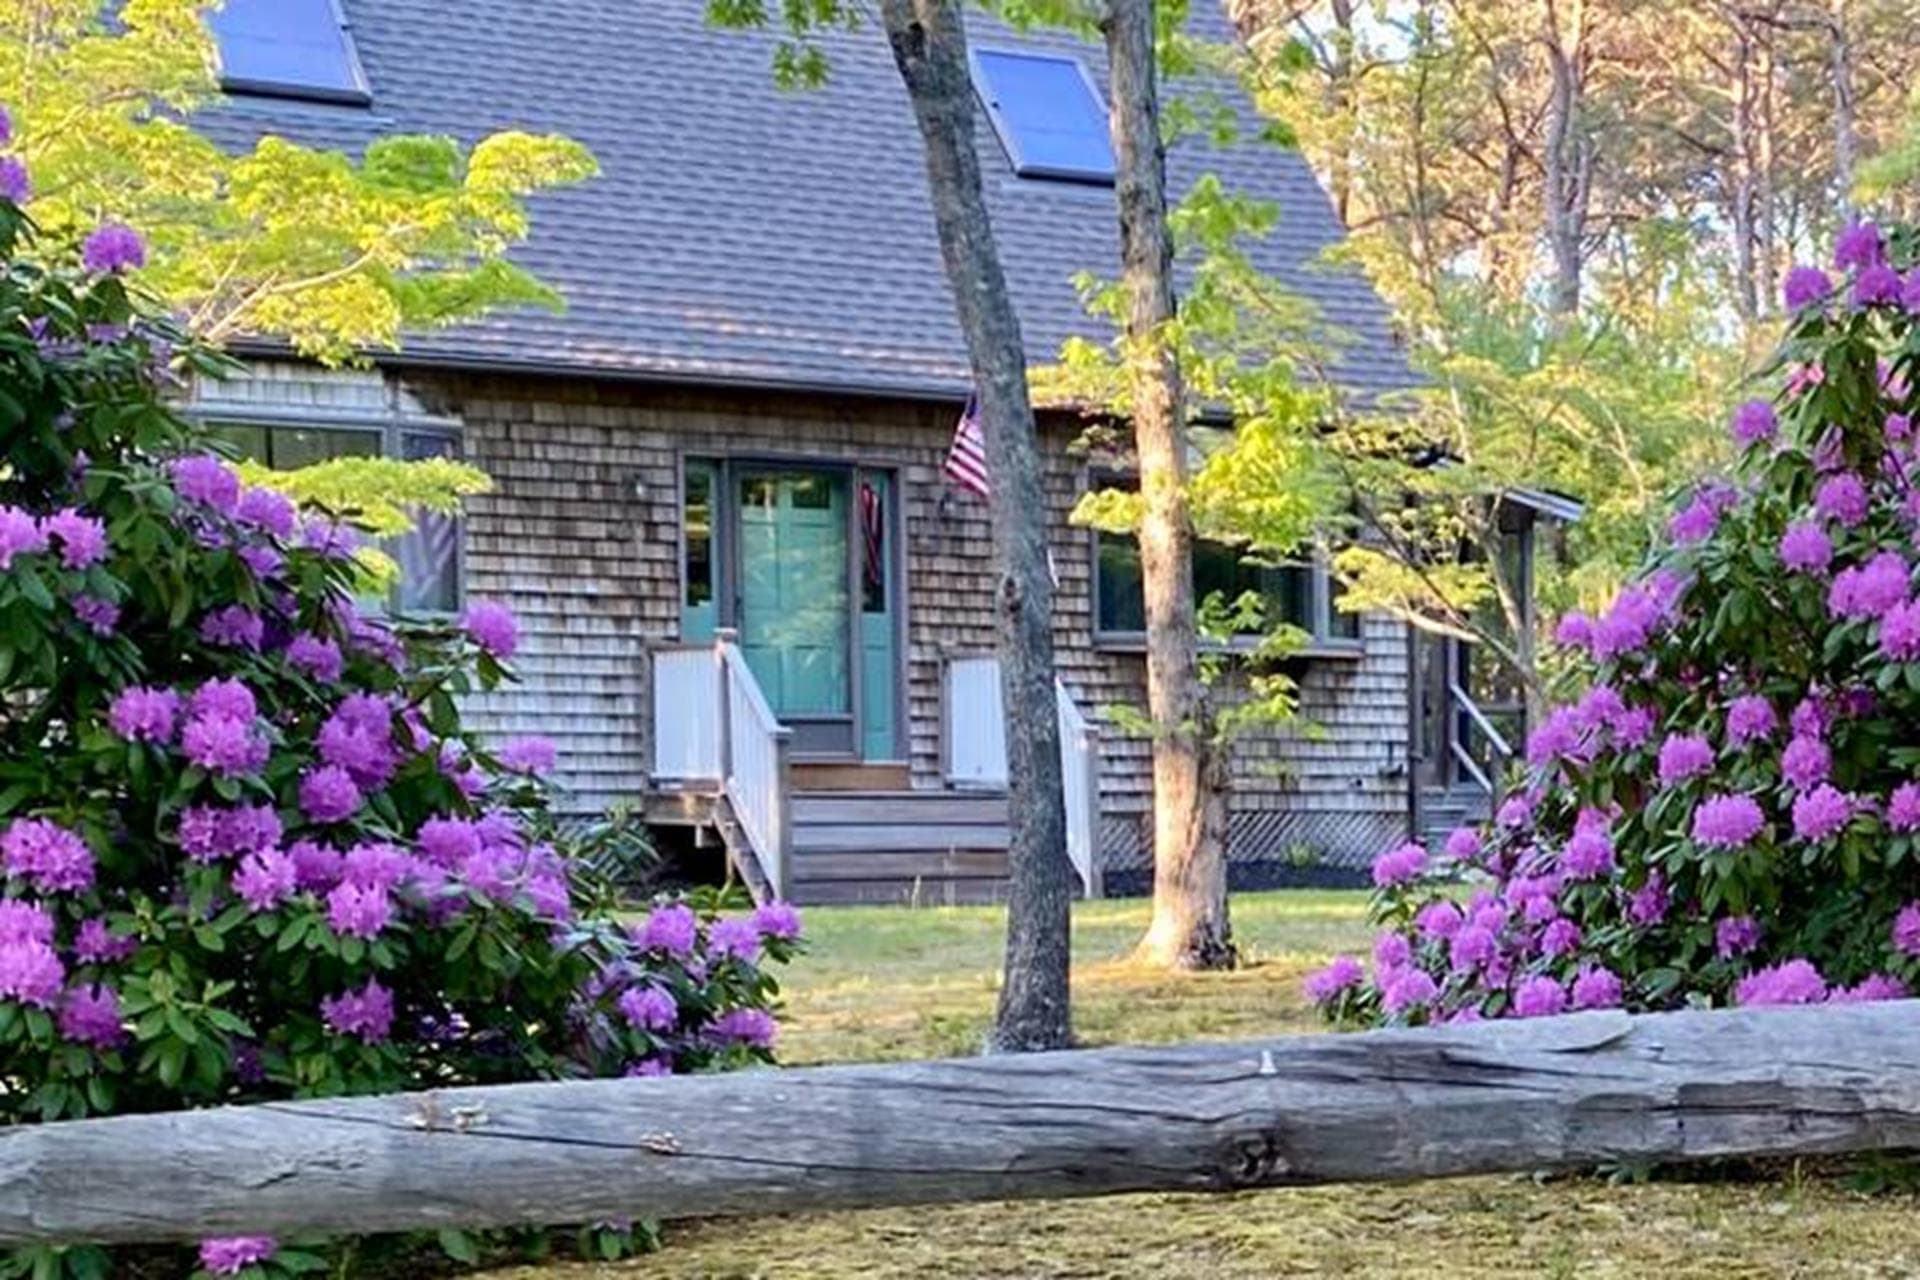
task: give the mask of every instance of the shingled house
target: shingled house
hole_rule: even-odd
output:
[[[405,547],[407,608],[456,610],[464,598],[501,599],[522,617],[521,684],[473,708],[484,731],[555,738],[566,805],[584,812],[636,804],[660,827],[689,829],[804,901],[992,895],[1004,869],[1004,764],[992,648],[988,514],[941,473],[969,383],[934,234],[916,131],[882,37],[870,30],[831,38],[832,83],[818,92],[780,92],[768,72],[772,39],[708,28],[701,0],[472,0],[229,0],[217,23],[229,96],[221,127],[355,149],[385,131],[475,136],[506,127],[565,133],[592,148],[605,176],[535,202],[535,232],[519,259],[566,294],[566,313],[505,313],[470,327],[416,336],[368,370],[336,372],[258,354],[249,377],[202,391],[198,409],[253,454],[283,467],[345,452],[464,456],[497,482],[456,528],[432,525]],[[1413,726],[1459,721],[1416,709],[1408,629],[1388,618],[1340,612],[1323,569],[1256,569],[1211,546],[1195,564],[1199,588],[1258,589],[1314,639],[1296,662],[1310,734],[1292,730],[1242,745],[1234,772],[1235,879],[1270,883],[1305,862],[1352,868],[1406,832],[1414,814]],[[1019,35],[974,18],[980,154],[999,243],[1033,360],[1050,360],[1068,335],[1102,336],[1079,303],[1071,277],[1117,261],[1100,50],[1060,35]],[[1148,744],[1099,725],[1101,707],[1144,700],[1138,550],[1068,524],[1074,500],[1098,479],[1075,444],[1082,420],[1043,414],[1073,851],[1088,888],[1136,889],[1147,880]],[[1178,144],[1168,162],[1176,191],[1208,170],[1281,211],[1255,256],[1353,339],[1341,375],[1366,394],[1405,383],[1383,308],[1360,278],[1321,261],[1342,230],[1301,158],[1270,146]]]

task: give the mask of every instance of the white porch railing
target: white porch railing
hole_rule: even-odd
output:
[[[654,780],[670,786],[711,789],[726,797],[735,821],[775,896],[784,898],[789,890],[792,837],[788,778],[790,730],[773,713],[730,631],[723,631],[712,644],[659,646],[652,653]]]
[[[998,660],[989,654],[949,659],[944,686],[946,774],[949,785],[962,788],[1005,789],[1008,781],[1003,707]],[[1069,856],[1087,897],[1099,897],[1102,891],[1096,844],[1099,836],[1099,748],[1097,727],[1083,716],[1063,682],[1055,681]]]

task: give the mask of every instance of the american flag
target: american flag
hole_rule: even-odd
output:
[[[959,487],[983,497],[989,496],[991,490],[984,447],[984,436],[979,418],[977,396],[970,396],[956,428],[954,438],[945,463],[945,474],[948,480]]]

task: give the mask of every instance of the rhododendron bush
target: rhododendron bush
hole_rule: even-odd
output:
[[[1380,937],[1370,967],[1346,957],[1310,979],[1310,991],[1334,1016],[1406,1023],[1542,1015],[1586,1008],[1791,1003],[1898,997],[1920,982],[1920,597],[1914,586],[1920,527],[1920,451],[1914,387],[1920,352],[1920,232],[1858,224],[1840,236],[1831,271],[1800,266],[1785,281],[1790,323],[1773,375],[1779,390],[1734,412],[1735,467],[1684,494],[1653,562],[1600,616],[1563,618],[1555,638],[1581,657],[1577,695],[1544,717],[1529,739],[1525,768],[1484,830],[1461,829],[1436,850],[1409,844],[1374,864]]]
[[[789,956],[799,922],[781,903],[732,919],[674,901],[629,926],[612,920],[565,847],[548,837],[539,775],[554,763],[550,742],[483,743],[462,728],[457,696],[501,681],[518,638],[511,614],[481,601],[458,620],[404,623],[358,601],[353,528],[266,490],[250,489],[166,403],[182,377],[216,370],[128,292],[122,274],[145,250],[125,227],[96,231],[70,269],[25,266],[10,251],[30,232],[14,204],[0,204],[0,432],[7,450],[0,491],[0,1124],[291,1097],[574,1076],[702,1071],[767,1059],[774,1034],[767,960]],[[202,1263],[215,1274],[272,1265],[273,1241],[210,1242]]]

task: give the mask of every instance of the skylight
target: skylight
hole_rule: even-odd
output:
[[[984,49],[973,53],[976,87],[1017,175],[1107,184],[1115,178],[1106,112],[1091,78],[1078,60],[1066,56]]]
[[[363,104],[372,99],[337,0],[227,0],[208,20],[219,49],[222,86],[228,93],[286,97]]]

